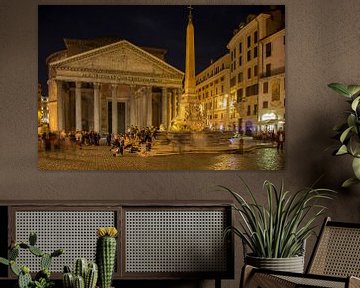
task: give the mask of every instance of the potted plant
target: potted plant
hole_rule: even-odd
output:
[[[232,232],[242,240],[244,247],[249,248],[244,250],[245,263],[256,267],[283,271],[298,272],[302,273],[304,266],[304,248],[305,242],[314,232],[316,225],[316,221],[325,211],[326,207],[318,204],[318,200],[327,199],[331,199],[334,191],[327,189],[304,188],[294,194],[289,191],[285,191],[283,183],[279,189],[271,181],[266,180],[263,185],[267,195],[267,201],[266,206],[260,204],[256,199],[254,194],[246,183],[242,180],[246,191],[252,201],[248,201],[238,193],[224,186],[220,186],[227,191],[234,197],[235,201],[233,207],[240,217],[239,227],[232,226],[226,229],[225,234]],[[250,253],[246,252],[250,249]]]
[[[36,244],[37,240],[37,235],[34,233],[30,233],[29,239],[29,243],[22,242],[16,243],[12,243],[9,249],[8,254],[8,259],[0,257],[0,263],[5,265],[10,266],[11,271],[18,277],[18,288],[49,288],[54,286],[54,282],[50,280],[50,267],[53,258],[62,255],[64,251],[63,249],[58,249],[50,253],[46,253],[41,250]],[[21,249],[28,250],[32,254],[40,258],[40,264],[41,270],[36,274],[33,280],[30,272],[30,268],[25,265],[19,265],[16,261]]]
[[[346,122],[333,128],[338,133],[337,137],[340,141],[340,146],[334,152],[335,155],[344,155],[349,154],[352,158],[352,165],[354,176],[350,178],[343,182],[342,186],[347,187],[351,185],[360,183],[360,104],[359,106],[360,98],[360,85],[346,85],[338,83],[332,83],[328,85],[328,86],[335,91],[341,95],[347,98],[347,102],[350,104],[351,108],[347,113],[348,114]]]

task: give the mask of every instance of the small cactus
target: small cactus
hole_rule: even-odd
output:
[[[19,288],[28,288],[32,282],[32,279],[30,273],[29,273],[30,271],[28,267],[25,266],[23,267],[22,268],[18,278],[18,284]]]
[[[88,262],[86,258],[78,258],[75,262],[74,270],[74,274],[77,276],[81,276],[84,280],[85,279],[86,273],[88,266]]]
[[[41,264],[40,262],[41,269],[47,268],[48,269],[49,269],[51,264],[52,258],[50,254],[46,253],[44,253],[41,258]]]
[[[2,257],[0,257],[0,263],[8,266],[10,263],[11,262],[7,259]]]
[[[9,262],[10,266],[10,267],[13,273],[17,276],[19,276],[19,275],[21,271],[19,267],[17,266],[15,261],[13,260],[12,260]]]
[[[85,288],[85,285],[84,280],[82,276],[76,275],[74,278],[73,287],[76,288]]]
[[[44,252],[36,246],[37,237],[35,233],[30,233],[29,240],[29,244],[23,242],[17,243],[12,240],[8,251],[8,259],[0,257],[0,263],[9,266],[12,271],[18,278],[18,284],[19,288],[39,287],[50,287],[53,282],[50,281],[50,273],[49,269],[53,257],[59,256],[63,253],[63,249],[59,249],[50,254]],[[33,281],[30,274],[30,270],[28,266],[22,266],[21,268],[17,265],[16,260],[19,254],[19,249],[23,249],[27,250],[34,255],[41,258],[41,264],[40,262],[41,270],[35,275],[35,281]]]
[[[110,288],[111,286],[112,276],[114,269],[116,254],[116,241],[117,231],[115,227],[108,227],[104,228],[97,228],[97,235],[100,237],[97,239],[96,254],[96,259],[99,271],[99,282],[101,288]]]
[[[96,286],[97,281],[98,277],[98,267],[96,263],[89,263],[85,278],[85,288],[95,288]]]
[[[63,273],[62,279],[63,285],[64,288],[73,288],[74,284],[74,277],[72,273],[70,272],[65,272],[67,273]]]
[[[13,260],[15,261],[19,254],[19,247],[17,244],[16,246],[8,251],[8,254],[9,260]]]
[[[55,250],[55,251],[51,253],[51,257],[57,257],[64,253],[64,250],[62,249],[59,249]]]
[[[50,279],[50,275],[51,275],[50,271],[46,268],[45,268],[41,270],[35,275],[35,280],[48,279],[46,280]]]
[[[39,257],[43,256],[44,252],[41,251],[38,247],[30,245],[29,250],[32,254]]]
[[[71,273],[71,268],[69,266],[65,265],[63,269],[63,273]]]
[[[37,237],[36,233],[32,232],[31,232],[29,236],[29,243],[31,246],[35,246],[37,241]]]
[[[71,270],[69,266],[64,266],[63,281],[63,288],[76,288],[80,287],[81,288],[84,284],[83,288],[95,288],[97,283],[98,275],[98,269],[96,263],[88,262],[86,258],[78,258],[74,263],[74,270],[72,274]]]

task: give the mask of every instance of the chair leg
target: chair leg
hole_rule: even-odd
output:
[[[242,269],[241,277],[240,282],[239,288],[244,288],[248,287],[249,283],[251,279],[251,275],[253,274],[254,269],[255,268],[249,265],[244,265]]]
[[[257,269],[249,265],[245,265],[242,270],[242,274],[240,284],[240,288],[272,288],[276,287],[287,288],[296,288],[296,284],[280,278],[273,276],[270,274],[258,272],[256,271]],[[356,285],[354,288],[357,287]]]

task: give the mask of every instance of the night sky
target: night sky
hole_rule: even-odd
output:
[[[186,5],[123,5],[116,6],[112,5],[103,6],[89,5],[90,6],[81,5],[77,6],[73,5],[39,5],[38,9],[39,73],[39,79],[46,96],[47,84],[47,73],[46,58],[52,53],[65,49],[63,38],[72,38],[83,39],[101,37],[114,37],[127,40],[136,45],[167,49],[166,59],[168,63],[184,72],[185,62],[185,41],[188,10]],[[237,5],[193,5],[193,21],[195,29],[195,39],[196,73],[200,72],[209,64],[211,59],[215,60],[227,52],[226,46],[233,34],[233,30],[241,23],[245,21],[247,15],[251,13],[257,13],[268,10],[268,6],[255,5],[251,6]]]

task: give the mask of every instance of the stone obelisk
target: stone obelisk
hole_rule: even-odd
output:
[[[189,10],[188,23],[186,31],[186,52],[185,79],[185,83],[184,87],[185,93],[184,95],[194,95],[195,93],[195,87],[196,83],[195,76],[195,56],[194,33],[194,26],[192,22],[192,16],[191,7],[190,5]]]
[[[192,16],[192,8],[190,5],[189,10],[188,22],[186,32],[186,56],[185,71],[184,92],[181,97],[180,101],[179,106],[178,124],[181,126],[181,130],[199,131],[203,129],[203,123],[200,106],[196,93],[195,65],[195,51],[194,32],[194,28]]]

